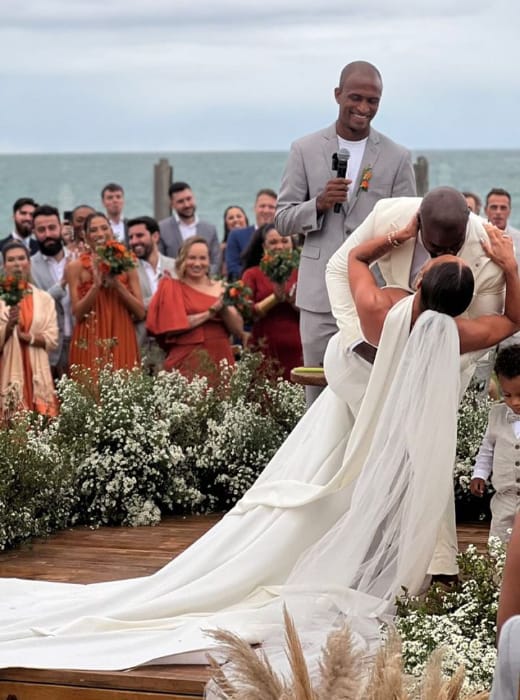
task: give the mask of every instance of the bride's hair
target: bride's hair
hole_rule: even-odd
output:
[[[422,311],[428,309],[456,317],[465,311],[473,298],[474,288],[474,276],[468,265],[453,262],[440,263],[429,268],[422,278],[420,294]]]

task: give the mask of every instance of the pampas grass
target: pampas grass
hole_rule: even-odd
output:
[[[378,651],[367,679],[363,672],[362,653],[354,647],[351,631],[347,625],[330,633],[324,647],[320,664],[321,677],[317,687],[313,688],[300,640],[291,617],[284,609],[287,652],[292,677],[290,681],[276,674],[264,653],[256,651],[239,637],[223,630],[212,631],[207,633],[220,643],[220,648],[230,662],[223,668],[210,656],[210,664],[212,671],[212,693],[221,700],[488,700],[490,695],[486,692],[468,696],[463,694],[464,670],[461,666],[451,678],[445,678],[442,673],[443,650],[439,649],[433,653],[420,681],[407,677],[404,672],[400,637],[395,630],[390,630],[387,640]]]

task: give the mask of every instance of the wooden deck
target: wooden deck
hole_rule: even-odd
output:
[[[151,574],[185,549],[217,522],[220,516],[212,515],[202,517],[170,518],[153,528],[102,528],[98,530],[78,528],[57,533],[47,539],[36,540],[17,549],[0,554],[0,576],[82,583],[89,583],[141,576]],[[124,672],[42,671],[23,669],[0,670],[0,700],[183,700],[203,697],[203,689],[208,677],[208,671],[202,666],[149,666]],[[472,543],[484,550],[489,526],[480,524],[458,527],[460,550]]]

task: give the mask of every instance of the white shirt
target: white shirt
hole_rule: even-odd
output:
[[[485,434],[473,469],[472,478],[480,478],[486,480],[488,480],[492,472],[494,452],[494,444]],[[516,438],[520,438],[520,414],[518,420],[511,424],[513,428]]]
[[[179,229],[184,241],[191,237],[197,235],[197,225],[199,221],[198,217],[196,215],[194,220],[190,225],[182,221],[181,220],[175,211],[174,215],[179,227]]]
[[[347,178],[352,180],[351,191],[355,191],[355,188],[359,186],[357,183],[358,177],[366,146],[369,137],[358,141],[351,141],[341,138],[338,134],[338,143],[339,149],[344,148],[350,152],[347,168]]]
[[[109,219],[109,222],[115,239],[122,243],[125,243],[125,232],[124,219],[122,218],[117,222],[113,221]]]
[[[159,256],[156,270],[147,260],[141,259],[143,266],[149,282],[152,295],[156,292],[159,280],[162,274],[161,262],[161,258]]]
[[[56,284],[61,284],[64,274],[66,261],[66,257],[64,254],[61,260],[57,260],[54,257],[42,255],[43,258],[48,266],[50,275]],[[60,300],[64,313],[64,327],[63,332],[65,337],[70,337],[72,334],[72,319],[71,304],[68,286],[64,288],[64,295]]]

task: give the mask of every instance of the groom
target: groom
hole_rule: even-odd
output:
[[[465,315],[471,318],[486,314],[501,313],[504,299],[504,280],[502,272],[484,253],[480,241],[487,238],[481,218],[469,212],[465,199],[461,193],[451,187],[439,187],[428,193],[424,198],[406,197],[380,200],[375,206],[372,212],[344,243],[331,258],[327,266],[326,278],[331,307],[340,332],[330,341],[326,354],[340,356],[345,372],[340,376],[326,376],[335,392],[337,384],[352,413],[356,416],[367,386],[372,366],[374,349],[363,341],[356,343],[362,337],[360,325],[348,280],[348,254],[353,247],[378,235],[390,234],[414,223],[413,218],[417,217],[419,231],[418,236],[395,248],[378,260],[378,267],[385,284],[414,291],[416,278],[421,268],[429,259],[446,253],[460,256],[471,268],[475,281],[474,298]],[[429,571],[434,575],[445,574],[452,576],[457,574],[456,554],[457,550],[454,512],[450,514],[450,520],[440,541]],[[461,378],[461,391],[465,390],[472,376],[477,358],[485,354],[486,350],[469,356]],[[326,373],[328,361],[326,356],[324,365]]]

